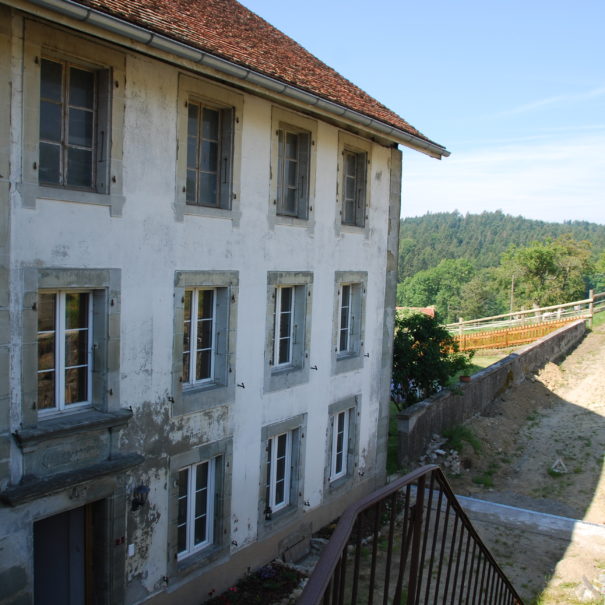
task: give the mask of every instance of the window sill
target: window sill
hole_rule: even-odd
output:
[[[176,572],[180,575],[185,575],[216,561],[220,558],[224,557],[227,553],[227,545],[223,544],[214,544],[206,547],[187,556],[177,559],[176,566]]]
[[[354,354],[344,355],[337,355],[335,360],[334,369],[334,373],[336,374],[348,372],[360,369],[363,367],[363,357],[359,352]]]
[[[107,429],[127,424],[131,418],[133,413],[128,409],[122,408],[114,412],[102,412],[92,409],[72,413],[56,415],[48,419],[39,420],[36,427],[22,429],[14,432],[14,436],[20,447],[30,449],[47,440],[100,429]]]
[[[121,216],[125,199],[123,195],[119,194],[105,194],[88,191],[56,187],[58,188],[29,183],[22,183],[18,189],[22,196],[22,201],[25,208],[36,209],[37,199],[105,206],[109,207],[111,216]]]

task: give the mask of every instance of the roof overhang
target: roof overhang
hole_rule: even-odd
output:
[[[116,35],[125,37],[144,45],[209,68],[236,79],[259,87],[273,94],[285,96],[304,105],[321,111],[336,118],[347,121],[364,130],[373,132],[380,136],[438,159],[449,156],[450,152],[444,147],[426,139],[417,136],[389,124],[325,99],[319,96],[230,61],[113,16],[68,0],[28,0],[29,3],[42,7],[56,13],[96,27]],[[18,2],[13,4],[22,8],[22,3]]]

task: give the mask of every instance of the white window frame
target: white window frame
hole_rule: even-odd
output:
[[[61,412],[76,410],[92,405],[93,336],[93,293],[88,290],[40,290],[38,294],[55,295],[55,314],[54,323],[55,345],[54,349],[55,363],[54,369],[55,381],[55,406],[51,408],[37,409],[41,418]],[[67,366],[65,357],[66,351],[65,341],[69,331],[66,327],[66,298],[68,294],[86,294],[88,298],[87,323],[86,330],[87,334],[86,377],[86,400],[68,405],[65,400],[65,379],[67,370],[78,366]],[[41,370],[38,367],[37,374],[48,373],[49,369]],[[49,332],[38,331],[38,335]]]
[[[277,214],[282,216],[300,219],[307,219],[309,214],[309,176],[311,149],[311,133],[288,125],[281,125],[278,131],[278,162],[277,185]],[[296,157],[287,157],[287,141],[289,136],[296,137]],[[294,191],[294,209],[290,210],[287,206],[288,191]],[[295,168],[294,185],[289,183],[289,168],[293,164]]]
[[[275,296],[274,323],[273,364],[274,368],[287,367],[293,364],[293,349],[296,338],[295,310],[297,291],[296,287],[292,286],[280,286],[276,288]],[[288,340],[288,347],[286,359],[280,363],[281,344],[283,340]],[[282,309],[283,295],[286,290],[290,291],[290,305],[286,310]],[[287,330],[282,331],[282,320],[285,315],[289,315],[289,320]]]
[[[365,225],[366,204],[367,158],[367,153],[363,151],[356,151],[346,148],[342,152],[342,187],[341,200],[342,198],[341,220],[343,225],[363,228]],[[355,168],[353,174],[348,173],[348,157],[352,157]],[[353,181],[353,196],[349,197],[346,192],[350,189],[347,185],[349,181]],[[348,218],[348,206],[352,204],[352,218]]]
[[[181,500],[186,500],[185,522],[179,524],[177,517],[177,536],[179,526],[185,525],[185,547],[180,551],[177,537],[177,560],[181,560],[214,544],[216,483],[217,464],[221,464],[221,455],[206,460],[180,468],[178,472],[179,482],[181,473],[187,471],[187,487],[185,495],[177,495],[177,511]],[[195,544],[195,532],[196,512],[195,505],[197,500],[196,495],[200,489],[197,485],[197,467],[207,463],[208,469],[206,487],[206,508],[205,531],[206,539]]]
[[[267,455],[266,476],[266,516],[269,516],[289,506],[291,497],[290,497],[292,474],[292,442],[293,438],[292,431],[286,431],[286,432],[269,437],[266,444]],[[278,459],[279,443],[280,439],[285,439],[285,449],[283,474],[278,474]],[[283,482],[283,498],[277,502],[277,486],[279,481]]]
[[[363,367],[364,353],[365,313],[368,275],[366,271],[335,271],[335,287],[333,331],[333,348],[332,367],[333,373],[347,372]],[[346,335],[346,347],[341,347],[341,337],[344,331]],[[349,304],[345,305],[344,289],[349,291]],[[343,319],[343,310],[346,306],[346,325]]]
[[[330,481],[332,482],[346,476],[348,472],[348,461],[351,415],[354,408],[348,408],[337,412],[331,416],[332,445],[331,450]],[[342,430],[340,430],[339,421],[342,417],[343,423]],[[342,434],[342,439],[339,448],[339,438]],[[339,469],[338,464],[339,454],[341,462]]]
[[[185,298],[191,292],[191,316],[189,320],[189,349],[187,352],[189,356],[188,381],[183,380],[183,388],[189,388],[198,385],[213,383],[215,380],[215,359],[217,352],[217,343],[219,328],[217,324],[217,315],[216,310],[218,293],[216,288],[202,288],[186,288],[184,294]],[[194,310],[199,309],[199,298],[201,292],[212,292],[212,313],[210,319],[203,319],[200,321],[209,321],[212,323],[211,332],[211,346],[204,349],[197,349],[198,335],[198,325],[200,320],[196,315],[194,320]],[[197,353],[202,350],[210,350],[210,372],[208,377],[199,379],[195,379]],[[187,320],[184,317],[184,322],[183,331],[185,331],[185,324]],[[183,343],[183,356],[185,356],[185,346]],[[185,362],[183,362],[183,372],[185,369]]]

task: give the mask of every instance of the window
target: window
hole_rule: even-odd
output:
[[[338,173],[339,173],[337,202],[339,211],[337,215],[337,231],[360,232],[366,229],[370,194],[369,169],[371,161],[372,142],[342,131],[339,134],[339,142]]]
[[[239,188],[241,133],[241,116],[243,112],[243,95],[201,78],[196,78],[180,73],[179,78],[179,93],[177,137],[176,188],[175,212],[177,220],[184,220],[185,214],[239,221]]]
[[[107,181],[107,174],[100,174],[97,182],[98,165],[97,158],[104,159],[105,153],[103,136],[106,126],[97,132],[99,124],[99,98],[107,95],[107,74],[63,61],[52,60],[43,58],[41,62],[40,107],[39,184],[104,191]],[[104,95],[99,94],[101,88],[105,91]]]
[[[273,106],[272,111],[272,130],[274,134],[271,143],[271,179],[270,196],[271,210],[269,218],[270,225],[286,225],[309,228],[313,228],[313,207],[316,164],[315,143],[317,136],[317,122],[305,116]]]
[[[351,225],[359,227],[363,227],[365,223],[366,176],[367,154],[363,152],[356,152],[345,149],[343,152],[343,171],[342,194],[342,223],[346,225]]]
[[[266,353],[265,390],[274,390],[291,387],[308,379],[308,357],[310,333],[312,274],[307,272],[268,272],[267,340]]]
[[[280,510],[288,505],[290,501],[291,470],[292,433],[290,431],[270,438],[267,442],[266,489],[266,500],[267,508],[266,515],[269,515]]]
[[[68,292],[39,292],[38,297],[38,338],[37,407],[40,414],[61,410],[72,409],[90,404],[92,393],[91,371],[92,367],[92,298],[89,292]]]
[[[272,531],[301,509],[303,498],[302,477],[304,477],[304,468],[303,445],[306,423],[306,415],[302,414],[277,423],[263,427],[261,433],[261,439],[264,446],[261,453],[261,472],[259,503],[260,532]]]
[[[177,554],[180,559],[213,544],[215,540],[215,510],[217,471],[221,464],[221,456],[182,468],[178,472]]]
[[[196,205],[217,208],[229,209],[231,204],[232,190],[231,184],[232,180],[231,167],[233,131],[233,109],[220,109],[208,107],[201,103],[190,100],[188,104],[186,201],[187,205]]]
[[[232,457],[233,449],[232,439],[228,438],[192,447],[170,457],[170,497],[168,509],[169,538],[167,551],[169,572],[175,576],[182,572],[187,573],[195,567],[206,565],[210,562],[222,558],[228,550],[230,540],[229,536],[231,505]]]
[[[38,199],[94,204],[109,206],[112,215],[120,216],[124,200],[122,193],[122,135],[124,108],[125,58],[122,53],[82,37],[69,35],[65,31],[25,20],[25,49],[23,83],[23,93],[30,107],[35,109],[24,123],[23,180],[19,185],[24,207],[35,208]]]
[[[50,418],[64,412],[93,408],[101,413],[120,410],[120,307],[121,273],[116,269],[24,268],[24,288],[22,380],[24,426],[36,426],[38,420]]]
[[[358,421],[360,396],[352,396],[329,405],[328,418],[326,468],[324,477],[326,492],[329,493],[349,486],[354,477],[354,473],[357,463],[358,439]]]
[[[184,296],[183,357],[183,384],[186,386],[213,380],[216,363],[216,343],[221,334],[217,333],[216,310],[216,289],[186,289]]]
[[[349,428],[351,412],[351,408],[339,412],[331,417],[332,431],[331,459],[330,472],[330,481],[334,481],[347,475],[347,459],[349,440]]]
[[[173,361],[173,414],[183,414],[225,403],[234,396],[234,360],[237,306],[238,273],[229,271],[183,271],[176,273]]]
[[[334,324],[334,363],[336,372],[348,371],[362,366],[362,358],[364,323],[364,305],[367,276],[367,272],[346,272],[338,271],[336,275],[336,298]]]
[[[310,132],[294,131],[289,126],[278,129],[278,164],[277,187],[277,214],[304,219],[308,218],[309,196],[309,169],[310,147]]]
[[[289,286],[276,288],[275,296],[274,319],[273,366],[277,367],[291,364],[293,360],[293,346],[296,336],[295,330],[294,315],[295,287]]]

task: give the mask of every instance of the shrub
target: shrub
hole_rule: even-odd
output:
[[[393,355],[392,399],[399,411],[439,391],[456,372],[462,371],[469,366],[472,353],[466,354],[459,352],[457,342],[437,319],[424,314],[415,313],[407,316],[396,316]]]

